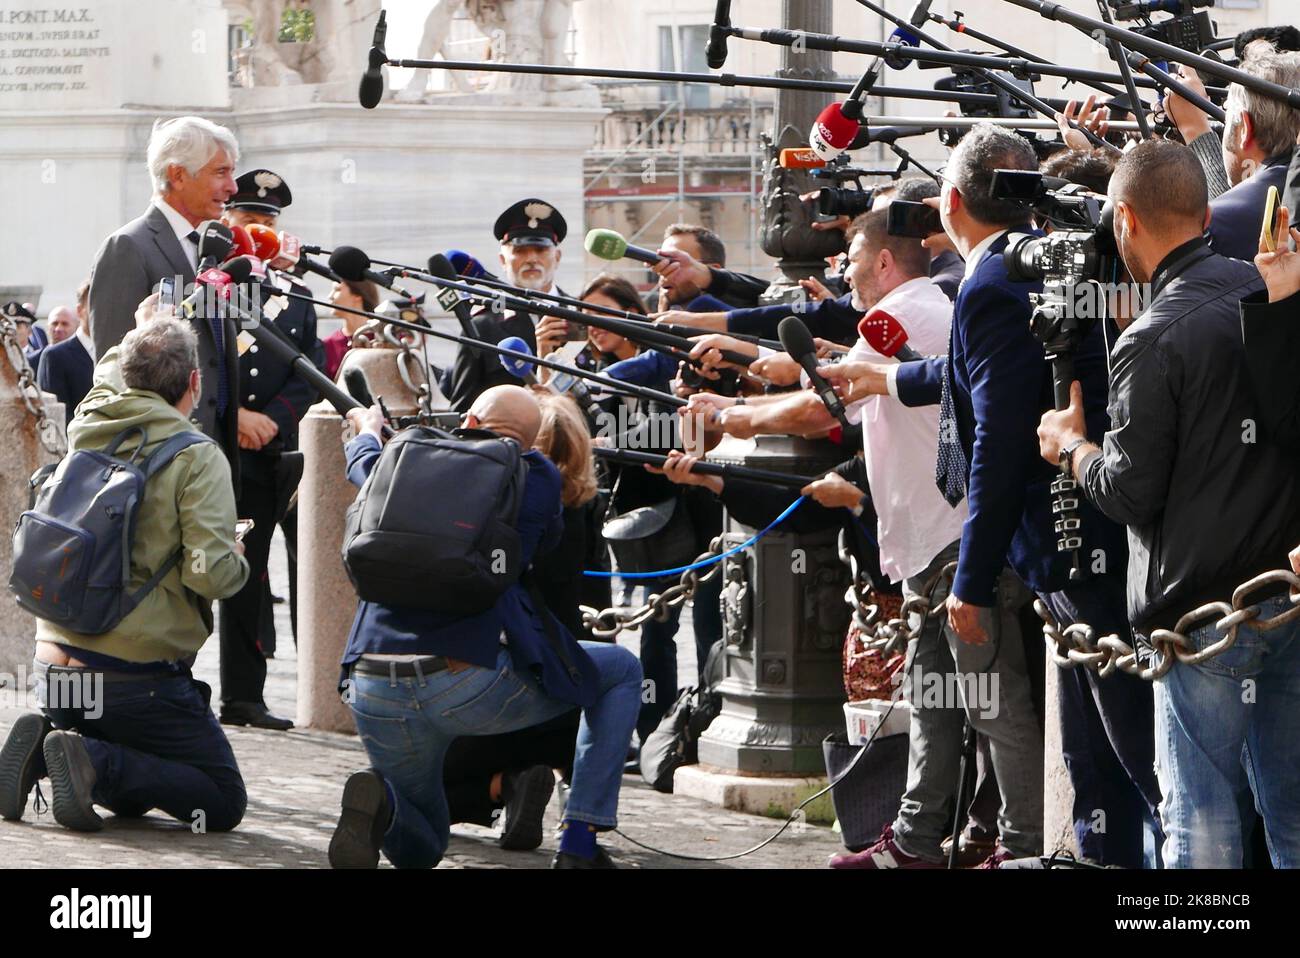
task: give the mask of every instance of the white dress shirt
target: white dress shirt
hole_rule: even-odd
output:
[[[163,213],[176,236],[181,248],[194,272],[197,272],[198,256],[197,244],[189,240],[189,235],[197,229],[180,213],[160,197],[155,197],[153,201],[155,206]]]
[[[970,279],[988,252],[989,248],[1001,237],[1010,231],[1003,228],[991,234],[974,247],[965,262],[964,274],[959,289]],[[887,394],[896,399],[898,395],[896,381],[897,367],[887,370],[886,377]],[[931,355],[947,355],[947,343],[942,348]]]
[[[907,407],[887,396],[872,396],[846,406],[848,420],[862,423],[867,477],[878,519],[881,570],[896,582],[917,575],[926,568],[944,548],[959,539],[968,512],[964,501],[954,509],[944,500],[934,480],[938,444],[939,406]],[[893,315],[907,333],[909,345],[922,355],[943,355],[948,348],[953,305],[941,289],[927,278],[916,278],[900,285],[881,298],[874,307]],[[846,361],[892,362],[859,338],[850,351]]]
[[[83,325],[79,324],[74,334],[94,363],[97,359],[93,339],[86,331]]]

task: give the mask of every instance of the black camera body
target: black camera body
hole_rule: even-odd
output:
[[[1102,311],[1080,308],[1079,290],[1099,294],[1101,281],[1114,278],[1120,257],[1114,240],[1112,207],[1080,186],[1032,171],[997,170],[992,181],[992,196],[1020,201],[1053,229],[1045,235],[1013,234],[1002,255],[1010,280],[1021,282],[1042,281],[1043,292],[1031,294],[1030,328],[1051,363],[1055,408],[1067,409],[1074,375],[1073,356]],[[1082,548],[1078,485],[1065,463],[1051,486],[1058,551],[1072,553],[1071,581],[1085,578],[1078,551]],[[1105,304],[1105,296],[1090,296],[1094,304]]]
[[[1201,53],[1216,40],[1214,25],[1206,12],[1197,12],[1197,8],[1212,7],[1215,0],[1108,0],[1117,21],[1143,20],[1143,25],[1128,28],[1140,35],[1166,43],[1194,53]],[[1164,11],[1173,15],[1169,20],[1151,21],[1151,14]]]

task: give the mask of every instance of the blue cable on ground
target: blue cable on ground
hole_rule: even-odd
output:
[[[709,566],[747,548],[755,543],[793,513],[800,504],[807,499],[803,495],[793,502],[765,528],[746,541],[716,556],[679,567],[664,570],[640,573],[583,570],[583,576],[611,578],[616,576],[623,579],[650,579],[659,578]]]

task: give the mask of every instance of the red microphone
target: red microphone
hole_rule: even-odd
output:
[[[253,254],[256,258],[269,263],[277,258],[281,248],[281,242],[275,230],[271,227],[260,224],[250,224],[246,229],[254,247]]]
[[[232,240],[234,245],[229,258],[233,258],[243,255],[256,256],[255,245],[247,229],[241,226],[231,226]]]
[[[883,310],[874,310],[867,313],[859,323],[858,328],[859,333],[866,342],[879,353],[887,357],[895,357],[901,362],[918,360],[923,357],[907,344],[908,336],[905,330],[896,318]]]
[[[278,255],[273,258],[270,265],[274,268],[280,270],[289,270],[296,266],[301,258],[302,242],[298,237],[282,232],[278,237],[279,241]]]
[[[842,105],[838,103],[832,103],[821,112],[814,123],[809,136],[810,148],[824,161],[830,161],[842,153],[851,146],[859,131],[859,122],[844,115]]]

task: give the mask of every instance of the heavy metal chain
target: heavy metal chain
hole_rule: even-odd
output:
[[[896,617],[886,617],[882,606],[869,600],[866,589],[867,580],[842,536],[839,545],[840,558],[850,568],[852,576],[849,589],[845,597],[852,609],[852,624],[857,630],[862,651],[857,655],[865,655],[878,652],[884,659],[904,650],[908,643],[922,633],[931,615],[946,616],[946,609],[941,602],[936,609],[935,596],[942,585],[950,583],[956,571],[956,561],[948,563],[926,582],[919,593],[905,599]],[[914,616],[918,618],[915,625],[911,624]]]
[[[57,423],[47,415],[46,407],[33,370],[24,353],[23,348],[18,342],[15,323],[9,317],[0,317],[0,341],[9,362],[15,372],[19,394],[27,410],[35,419],[38,437],[43,447],[51,454],[60,458],[67,452],[66,439],[63,431]]]
[[[693,598],[700,582],[710,580],[723,568],[723,562],[715,562],[705,570],[688,569],[681,573],[679,581],[661,593],[651,594],[645,604],[636,609],[610,608],[598,611],[591,607],[580,606],[584,626],[593,636],[603,639],[614,639],[622,630],[636,628],[651,619],[661,622],[667,621],[670,610]],[[718,535],[711,542],[708,551],[698,556],[691,565],[715,558],[725,551],[724,538]]]
[[[1300,618],[1300,577],[1289,570],[1274,570],[1258,575],[1242,584],[1233,592],[1231,602],[1211,602],[1190,611],[1178,620],[1173,630],[1154,629],[1148,642],[1139,642],[1139,649],[1135,649],[1115,634],[1098,637],[1090,624],[1078,623],[1062,628],[1041,600],[1035,600],[1035,610],[1043,621],[1044,636],[1050,658],[1061,668],[1087,667],[1105,678],[1118,669],[1151,682],[1167,674],[1176,662],[1192,665],[1199,664],[1228,650],[1235,644],[1240,626],[1249,623],[1256,631],[1267,632]],[[1259,618],[1264,598],[1252,602],[1255,593],[1279,585],[1289,585],[1291,608],[1269,618]],[[1211,621],[1218,637],[1201,651],[1196,651],[1186,632]]]

